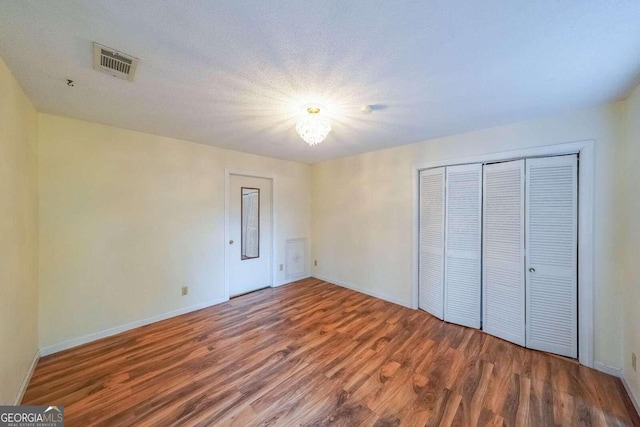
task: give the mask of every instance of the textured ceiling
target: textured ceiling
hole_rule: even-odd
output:
[[[0,0],[0,54],[40,111],[92,121],[247,152],[310,163],[609,102],[624,97],[636,82],[640,69],[640,1],[563,0],[421,1],[330,0],[316,1],[256,1],[58,0],[54,1]],[[93,71],[91,42],[95,41],[141,58],[134,83]],[[334,129],[320,146],[308,147],[295,133],[295,118],[302,105],[315,101],[327,106]],[[358,111],[364,103],[375,107],[369,116]],[[67,77],[76,81],[74,88],[65,85]]]

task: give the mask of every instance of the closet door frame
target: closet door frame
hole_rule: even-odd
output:
[[[419,217],[419,171],[432,168],[477,163],[483,163],[516,160],[525,158],[574,154],[578,154],[579,158],[578,178],[579,182],[578,193],[579,204],[578,211],[578,327],[579,350],[578,358],[581,364],[603,370],[605,365],[594,363],[594,296],[593,284],[594,238],[593,234],[594,216],[595,159],[595,140],[581,141],[473,156],[469,157],[453,158],[431,162],[414,164],[411,168],[412,178],[412,221],[413,225],[412,276],[413,285],[412,289],[411,308],[418,309],[418,277],[419,239],[418,227]]]

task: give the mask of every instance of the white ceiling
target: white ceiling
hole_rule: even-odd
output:
[[[636,82],[640,71],[640,1],[587,0],[395,1],[357,0],[300,1],[296,0],[227,1],[85,0],[28,1],[0,0],[0,54],[40,111],[242,151],[310,163],[609,102],[624,97]],[[324,103],[332,118],[333,130],[321,145],[309,148],[295,133],[295,118],[301,106],[310,102]],[[93,71],[91,42],[95,41],[141,58],[134,83]],[[368,116],[358,111],[364,103],[375,106]],[[76,81],[74,88],[66,86],[67,77]]]

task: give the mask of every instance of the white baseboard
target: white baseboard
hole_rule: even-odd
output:
[[[286,277],[283,281],[276,285],[276,287],[282,286],[293,282],[312,277],[308,273],[304,273],[302,274],[289,277]]]
[[[613,367],[602,362],[596,361],[595,361],[593,365],[593,368],[597,370],[608,374],[613,376],[620,377],[622,376],[622,369],[615,367]]]
[[[638,414],[640,415],[640,401],[633,393],[630,386],[629,385],[624,376],[622,376],[621,379],[622,382],[624,387]]]
[[[40,357],[40,353],[37,349],[27,372],[24,378],[13,405],[20,405],[25,393],[29,383],[32,377]]]
[[[153,323],[205,308],[228,301],[227,297],[218,299],[186,307],[169,312],[115,327],[69,340],[64,341],[56,344],[44,347],[40,349],[40,356],[46,356],[52,354],[81,345],[90,342]]]
[[[399,305],[409,308],[411,308],[411,302],[403,301],[394,297],[389,296],[384,294],[369,290],[353,285],[316,274],[311,276],[312,277],[337,285],[368,295],[390,302]]]

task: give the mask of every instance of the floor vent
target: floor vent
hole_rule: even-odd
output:
[[[93,68],[96,70],[125,80],[132,81],[139,61],[137,58],[131,56],[99,44],[97,43],[93,43]]]

